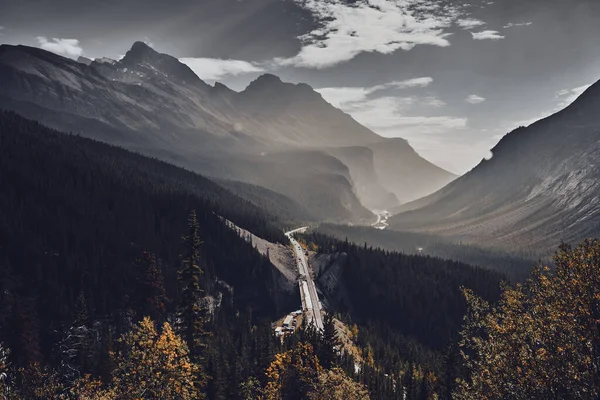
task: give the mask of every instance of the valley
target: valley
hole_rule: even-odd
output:
[[[56,13],[37,3],[23,19],[0,18],[0,400],[459,400],[600,399],[600,213],[600,86],[594,53],[599,5],[590,0],[549,0],[541,11],[528,2],[395,1],[230,1],[119,3],[108,0],[102,7],[72,6],[73,17],[56,1]],[[98,27],[93,15],[119,11]],[[549,28],[527,35],[544,22]]]

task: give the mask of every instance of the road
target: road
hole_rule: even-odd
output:
[[[298,268],[300,276],[299,285],[302,301],[302,306],[309,323],[313,323],[317,330],[323,330],[323,321],[321,311],[321,306],[313,279],[308,266],[308,261],[302,248],[298,242],[293,238],[293,234],[304,232],[308,227],[303,227],[286,233],[287,236],[292,244],[295,254],[295,258]]]

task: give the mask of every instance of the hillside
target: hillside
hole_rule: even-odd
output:
[[[428,256],[457,261],[489,270],[495,271],[506,276],[510,281],[523,281],[529,277],[532,269],[538,262],[540,255],[535,253],[519,253],[515,251],[496,251],[480,246],[463,243],[455,243],[447,238],[423,233],[403,232],[388,229],[380,230],[369,227],[359,227],[331,224],[321,224],[313,230],[314,232],[343,240],[347,239],[355,243],[366,243],[371,246],[385,250],[399,252],[407,254]]]
[[[235,288],[236,298],[245,307],[251,303],[258,314],[271,315],[284,305],[273,302],[279,272],[234,232],[224,226],[218,215],[224,216],[237,224],[273,242],[286,243],[278,219],[203,177],[167,164],[84,138],[62,134],[10,113],[2,112],[0,116],[0,176],[5,188],[0,194],[0,204],[3,212],[0,218],[0,264],[4,287],[12,296],[32,298],[45,328],[51,329],[74,312],[73,308],[53,307],[56,301],[75,300],[81,292],[89,298],[90,312],[97,317],[112,313],[126,304],[133,277],[132,262],[144,251],[153,251],[161,261],[168,283],[173,284],[180,264],[180,239],[185,229],[188,211],[195,209],[199,218],[203,247],[203,256],[210,274],[227,282]]]
[[[513,250],[536,251],[548,255],[562,241],[571,243],[599,234],[600,198],[600,155],[600,84],[596,83],[567,108],[530,126],[517,129],[503,138],[493,150],[493,159],[482,162],[471,171],[434,194],[402,207],[403,212],[390,218],[390,226],[395,229],[438,234],[466,242]]]

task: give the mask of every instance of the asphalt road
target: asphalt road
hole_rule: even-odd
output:
[[[286,233],[286,235],[290,240],[294,249],[296,263],[297,263],[300,276],[300,280],[299,284],[301,292],[301,296],[303,299],[308,295],[308,301],[304,300],[302,306],[308,318],[308,322],[313,323],[318,330],[323,330],[323,323],[321,311],[321,306],[316,289],[308,264],[304,251],[300,245],[293,237],[294,233],[304,232],[308,227],[304,227]]]

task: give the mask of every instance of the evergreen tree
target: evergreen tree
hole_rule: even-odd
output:
[[[13,394],[13,382],[14,378],[13,373],[9,359],[10,355],[10,349],[5,347],[3,343],[0,342],[0,399],[6,399],[10,398]]]
[[[446,352],[443,362],[443,391],[440,396],[444,400],[452,400],[452,395],[456,388],[456,383],[459,378],[462,378],[461,369],[461,358],[459,349],[456,343],[452,342]]]
[[[144,251],[134,263],[138,274],[138,286],[137,300],[139,303],[136,308],[141,311],[142,316],[147,316],[156,321],[160,321],[166,310],[168,299],[166,293],[163,274],[154,254]]]
[[[178,331],[188,345],[191,359],[198,365],[203,365],[207,338],[208,334],[205,329],[205,323],[207,319],[207,310],[204,301],[204,291],[202,287],[202,281],[203,271],[200,265],[200,247],[202,243],[199,234],[199,226],[195,211],[191,211],[188,220],[188,234],[184,238],[186,252],[183,261],[183,268],[180,272],[179,278],[181,287],[181,296],[178,317]],[[198,371],[196,384],[200,389],[206,385],[207,377],[202,369]]]
[[[21,366],[29,366],[35,364],[40,364],[42,360],[42,356],[40,346],[40,329],[37,316],[35,309],[33,300],[21,298],[16,300],[15,309],[15,322],[11,325],[16,329],[18,348],[19,352],[15,351],[16,358]]]
[[[324,321],[324,328],[321,337],[319,349],[319,359],[323,368],[330,369],[336,363],[337,357],[337,352],[341,342],[337,335],[333,314],[330,312],[326,314]]]

